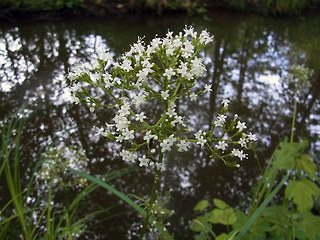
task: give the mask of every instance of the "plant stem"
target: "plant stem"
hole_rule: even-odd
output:
[[[294,110],[293,114],[292,123],[291,133],[290,142],[293,143],[294,132],[295,122],[296,117],[297,105],[297,95],[295,92],[294,101]]]
[[[139,236],[139,240],[142,240],[146,232],[148,225],[149,227],[149,222],[152,211],[153,205],[156,199],[156,193],[159,185],[159,181],[161,174],[161,169],[160,169],[156,171],[156,172],[152,189],[150,199],[148,203],[147,210],[147,214],[146,214],[144,222]],[[159,164],[160,162],[162,165],[163,155],[160,148],[159,160]]]

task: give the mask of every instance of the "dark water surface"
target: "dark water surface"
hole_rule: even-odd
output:
[[[278,143],[290,134],[293,109],[293,92],[283,80],[289,68],[295,65],[304,65],[314,71],[310,86],[301,93],[299,98],[296,128],[296,135],[310,140],[310,149],[315,161],[319,162],[320,145],[319,136],[320,107],[319,103],[320,81],[320,16],[314,16],[284,19],[265,18],[256,16],[228,14],[217,12],[204,17],[187,17],[183,15],[114,17],[103,19],[80,19],[51,22],[0,24],[0,119],[24,105],[29,115],[24,134],[25,142],[29,141],[28,150],[23,153],[21,163],[24,175],[28,176],[35,165],[38,151],[56,136],[60,137],[59,145],[68,146],[74,145],[82,148],[89,160],[85,172],[99,176],[127,166],[117,155],[118,149],[104,138],[95,137],[92,126],[103,126],[104,122],[110,122],[113,116],[107,110],[99,109],[94,113],[90,113],[88,106],[68,103],[68,96],[64,93],[67,83],[65,76],[70,66],[79,61],[88,62],[95,56],[95,48],[104,44],[116,57],[128,50],[130,45],[137,40],[137,36],[145,36],[144,41],[149,42],[157,33],[161,38],[169,29],[177,33],[183,29],[185,25],[193,25],[198,33],[205,28],[215,36],[214,43],[202,52],[208,70],[205,76],[196,87],[202,90],[206,83],[214,85],[214,90],[195,103],[190,104],[179,102],[177,109],[194,129],[206,128],[219,112],[221,99],[231,98],[230,114],[238,114],[242,121],[246,122],[249,130],[258,135],[257,153],[260,163],[264,165]],[[209,160],[209,153],[199,148],[194,147],[189,152],[178,155],[173,151],[165,158],[165,168],[161,181],[161,188],[163,195],[167,191],[172,194],[167,207],[174,210],[175,214],[168,221],[172,224],[167,228],[175,234],[175,239],[193,239],[188,227],[190,220],[195,216],[193,209],[196,203],[202,199],[221,198],[232,206],[246,207],[250,187],[255,184],[259,171],[253,152],[249,152],[249,160],[243,161],[239,169],[229,168],[219,161]],[[95,234],[85,233],[86,239],[134,239],[142,220],[127,206],[116,197],[101,189],[93,192],[79,208],[78,216],[84,216],[96,210],[98,204],[104,208],[115,207],[100,216],[87,227]],[[150,192],[153,181],[153,172],[141,170],[131,173],[112,181],[113,185],[122,192],[147,197]],[[59,191],[56,202],[70,202],[80,188],[75,186],[67,191]],[[0,181],[0,200],[1,206],[9,199],[5,193],[4,179]],[[157,105],[147,115],[157,114]],[[108,217],[124,211],[122,215],[109,219]]]

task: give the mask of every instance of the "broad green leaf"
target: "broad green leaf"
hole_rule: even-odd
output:
[[[197,240],[206,240],[211,238],[208,238],[208,235],[198,234],[196,235],[194,235],[194,239]]]
[[[303,154],[300,158],[297,159],[296,166],[297,169],[302,170],[307,173],[310,177],[316,177],[315,172],[316,174],[316,164],[312,161],[312,157],[311,156],[307,154]]]
[[[319,239],[320,235],[320,217],[318,216],[316,216],[310,213],[307,213],[309,214],[304,215],[300,225],[306,238],[309,240]]]
[[[303,142],[296,142],[292,143],[286,142],[281,142],[280,144],[280,148],[275,151],[275,159],[273,163],[274,166],[281,169],[288,170],[295,166],[295,160],[306,147],[307,146],[307,142],[305,141]]]
[[[216,209],[212,210],[211,215],[209,221],[213,223],[218,223],[226,225],[231,225],[235,223],[237,219],[236,215],[233,209],[231,208],[228,208],[224,209]]]
[[[296,204],[299,211],[302,212],[310,211],[313,205],[313,196],[317,197],[320,196],[320,188],[313,182],[309,180],[305,179],[301,180],[294,180],[290,181],[285,190],[285,197],[288,198],[292,198],[293,202]]]
[[[200,200],[194,208],[194,211],[203,211],[206,207],[207,209],[208,203],[208,201],[206,200],[201,200],[201,202]]]
[[[234,230],[235,228],[239,228],[245,224],[247,220],[247,216],[241,211],[240,210],[236,210],[235,212],[237,219],[237,220],[233,225]]]
[[[214,200],[213,198],[213,204],[214,202],[215,206],[221,209],[230,208],[230,206],[223,201],[219,199],[215,198]]]
[[[223,233],[219,235],[215,240],[228,240],[227,235],[226,233]]]
[[[208,227],[209,229],[211,228],[211,224],[209,223],[209,219],[207,217],[203,216],[198,216],[197,218],[192,220],[191,224],[189,226],[190,230],[197,232],[209,233],[208,232]]]

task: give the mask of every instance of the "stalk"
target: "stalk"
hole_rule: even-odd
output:
[[[150,217],[152,212],[152,208],[154,203],[156,199],[156,193],[159,186],[159,181],[161,174],[161,169],[160,169],[156,171],[156,172],[152,189],[150,199],[148,203],[147,210],[148,208],[147,213],[139,236],[139,240],[142,240],[146,232],[148,225],[149,227]],[[163,154],[160,150],[159,159],[159,163],[162,163],[163,158]]]
[[[293,143],[294,131],[296,117],[297,105],[297,95],[295,92],[294,103],[294,109],[292,121],[291,135],[290,139],[290,143]]]

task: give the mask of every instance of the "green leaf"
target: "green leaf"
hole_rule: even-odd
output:
[[[307,173],[310,177],[316,177],[316,164],[312,161],[312,157],[311,156],[307,154],[303,154],[300,158],[297,159],[296,166],[297,169],[302,170]]]
[[[214,240],[228,240],[227,235],[226,233],[222,233]]]
[[[227,225],[231,225],[235,223],[237,219],[236,215],[233,209],[231,208],[228,208],[224,209],[216,209],[212,210],[211,215],[209,221],[213,223],[217,223]]]
[[[199,234],[198,235],[194,235],[194,239],[197,240],[205,240],[209,239],[207,235]]]
[[[206,200],[201,200],[201,202],[200,200],[194,208],[194,211],[203,211],[206,207],[207,209],[208,203],[208,201]]]
[[[304,215],[300,225],[302,227],[305,237],[309,240],[318,239],[320,236],[320,217],[314,215],[310,213],[305,215]]]
[[[285,190],[285,197],[288,198],[292,198],[294,203],[296,204],[299,211],[302,212],[310,211],[313,205],[313,196],[317,197],[320,196],[320,188],[313,182],[309,180],[305,179],[301,180],[294,180],[290,181]]]
[[[280,148],[275,151],[275,159],[273,163],[274,166],[281,169],[288,170],[294,167],[295,163],[295,159],[299,157],[301,153],[305,149],[307,145],[306,141],[302,142],[295,142],[291,143],[287,142],[281,142],[280,144]]]
[[[208,232],[208,230],[206,230],[211,228],[211,224],[209,223],[209,219],[205,216],[198,216],[197,218],[192,220],[191,224],[189,226],[190,230],[197,232],[202,232],[207,234]]]
[[[201,201],[197,203],[197,204],[194,208],[193,210],[196,211],[202,211],[208,207],[209,202],[206,200],[201,200]]]
[[[230,206],[223,201],[219,199],[215,199],[217,198],[213,199],[213,204],[214,202],[215,206],[221,209],[230,208]]]

